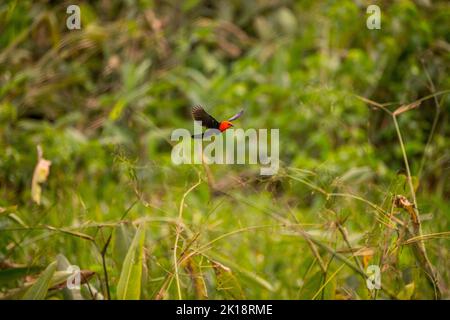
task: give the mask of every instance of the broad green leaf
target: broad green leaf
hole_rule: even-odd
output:
[[[59,285],[63,284],[72,274],[73,273],[65,270],[62,271],[55,271],[51,279],[49,288],[52,288]]]
[[[8,216],[8,218],[18,224],[22,227],[24,228],[28,228],[27,224],[17,215],[14,213],[10,213]]]
[[[28,289],[22,298],[24,300],[44,300],[46,296],[51,283],[52,278],[56,270],[57,265],[56,262],[52,262],[44,271],[40,276],[36,282]]]
[[[62,288],[62,293],[65,300],[83,300],[83,298],[81,295],[80,290],[74,289],[70,289],[66,287]],[[71,264],[65,256],[61,254],[60,254],[58,255],[57,256],[57,270],[61,272],[66,272],[71,265]]]
[[[113,258],[115,262],[120,271],[121,269],[129,248],[133,240],[133,236],[136,232],[134,227],[130,223],[130,225],[123,224],[119,224],[114,231],[113,254]]]
[[[141,225],[136,233],[132,243],[129,248],[123,264],[117,288],[117,298],[120,300],[136,300],[140,298],[141,290],[141,282],[143,263],[143,250],[145,238],[145,233],[144,224]]]
[[[11,300],[24,299],[25,295],[29,289],[35,285],[39,279],[31,282],[26,283],[23,287],[17,288],[12,289],[6,292],[4,295],[0,296],[0,299],[9,299]],[[55,271],[52,276],[49,282],[48,289],[47,291],[60,285],[64,283],[72,273],[65,271]]]

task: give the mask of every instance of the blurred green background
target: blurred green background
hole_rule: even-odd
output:
[[[237,299],[432,299],[439,296],[449,298],[450,129],[449,124],[450,10],[449,1],[418,0],[414,1],[277,1],[144,1],[3,1],[0,5],[0,295],[4,298],[32,297],[36,283],[44,283],[49,290],[34,297],[47,298]],[[261,177],[257,165],[172,165],[170,134],[176,128],[192,129],[191,107],[197,103],[222,120],[245,107],[245,114],[235,125],[240,128],[280,128],[280,169],[276,176]],[[59,275],[69,263],[94,273],[78,295],[64,287],[54,288],[56,273],[46,266],[57,259]],[[362,270],[371,264],[381,266],[383,289],[376,293],[368,291]],[[81,8],[81,30],[66,29],[66,8],[73,3]],[[381,30],[368,30],[366,7],[372,3],[381,7]],[[416,204],[422,231],[415,230],[407,207],[394,203],[397,194]],[[42,148],[42,157],[52,162],[47,177],[45,164],[38,167],[38,145]],[[418,106],[394,116],[389,113],[418,100]],[[439,289],[427,279],[431,264],[439,281]],[[128,271],[132,281],[124,280]]]

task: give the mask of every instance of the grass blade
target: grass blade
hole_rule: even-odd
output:
[[[144,224],[141,224],[126,255],[122,268],[117,288],[117,298],[120,300],[136,300],[140,298],[141,290],[141,284],[143,256],[143,250],[145,235]]]

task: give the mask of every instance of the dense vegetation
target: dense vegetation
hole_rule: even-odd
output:
[[[0,11],[0,294],[3,298],[112,299],[242,298],[261,299],[420,299],[449,298],[450,128],[449,124],[450,8],[448,1],[405,0],[399,1],[289,1],[277,0],[243,1],[1,1]],[[258,165],[173,165],[171,133],[175,128],[192,129],[191,106],[200,104],[222,119],[245,107],[245,114],[235,125],[240,128],[280,128],[280,170],[273,176],[260,176]],[[66,29],[66,6],[77,3],[81,9],[81,30]],[[373,2],[381,6],[381,30],[368,30],[366,7]],[[381,267],[381,290],[367,290],[365,269],[370,265]],[[83,270],[81,291],[67,289],[68,265],[76,265]]]

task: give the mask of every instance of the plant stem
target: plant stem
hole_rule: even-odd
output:
[[[397,120],[395,115],[392,115],[397,134],[399,140],[402,153],[406,170],[407,174],[407,177],[411,195],[415,208],[417,212],[418,218],[420,218],[418,213],[418,209],[415,192],[414,187],[412,181],[411,173],[407,157],[406,151],[401,133],[399,127]]]
[[[178,267],[177,250],[179,239],[180,234],[182,230],[182,218],[183,210],[185,199],[189,193],[199,185],[200,185],[201,181],[200,177],[199,176],[199,181],[185,192],[180,203],[178,218],[177,224],[176,227],[176,234],[174,246],[173,260],[175,273],[175,280],[176,280],[178,296],[179,300],[182,300],[181,288],[180,285]]]

